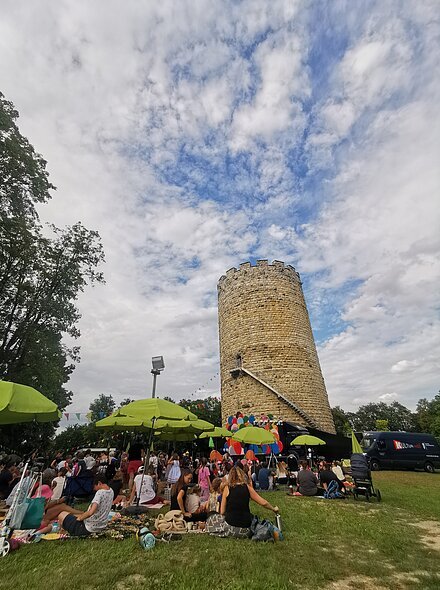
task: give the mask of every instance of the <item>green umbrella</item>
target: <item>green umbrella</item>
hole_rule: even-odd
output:
[[[231,437],[234,440],[240,442],[244,444],[256,444],[254,445],[272,444],[276,442],[276,439],[273,433],[263,428],[250,426],[251,427],[245,427],[235,432]]]
[[[118,416],[113,414],[96,422],[95,427],[102,428],[120,430],[129,430],[133,431],[150,429],[152,428],[152,424],[151,420],[142,420],[134,418],[127,416]]]
[[[0,381],[0,424],[11,424],[35,421],[40,422],[51,422],[58,421],[61,417],[61,413],[55,403],[47,398],[35,389],[31,387],[6,381]]]
[[[311,435],[301,435],[292,440],[292,444],[297,445],[316,446],[320,445],[324,445],[327,443],[326,442],[319,438]]]
[[[135,431],[140,430],[154,429],[163,432],[167,431],[186,432],[196,434],[213,428],[213,425],[206,421],[202,420],[194,420],[192,421],[186,420],[156,419],[153,426],[153,421],[127,416],[121,416],[115,413],[96,422],[95,426],[99,428],[122,430],[131,430]]]
[[[163,441],[182,442],[192,441],[196,440],[195,434],[190,432],[180,431],[174,430],[176,431],[156,431],[154,434],[155,438]]]
[[[216,426],[213,431],[204,432],[200,434],[199,438],[210,438],[208,437],[215,438],[226,438],[231,437],[231,432],[225,428]]]
[[[162,432],[167,431],[175,431],[186,432],[196,434],[207,431],[212,431],[214,428],[213,424],[201,419],[200,419],[190,421],[188,420],[157,420],[155,424],[155,429]]]
[[[127,416],[144,420],[162,419],[181,420],[198,420],[197,416],[185,408],[179,405],[169,401],[157,398],[146,399],[134,401],[118,409],[114,414],[120,416]]]
[[[352,430],[351,434],[352,448],[352,453],[363,453],[363,450],[355,435],[354,431]]]

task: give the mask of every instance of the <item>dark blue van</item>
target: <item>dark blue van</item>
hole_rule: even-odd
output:
[[[433,435],[421,433],[398,432],[364,432],[362,444],[364,451],[369,459],[371,470],[388,469],[423,469],[427,472],[434,473],[435,469],[440,469],[440,447],[437,441]]]

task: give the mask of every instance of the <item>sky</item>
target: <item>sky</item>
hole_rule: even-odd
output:
[[[166,368],[158,379],[158,394],[178,399],[219,394],[216,281],[228,269],[250,259],[284,260],[300,273],[331,405],[351,410],[371,401],[398,401],[414,409],[419,397],[431,397],[439,391],[440,181],[440,24],[437,1],[246,1],[164,0],[160,2],[63,0],[26,3],[0,0],[0,89],[20,112],[19,128],[48,162],[50,178],[57,188],[50,203],[40,208],[41,220],[64,226],[79,221],[100,233],[106,254],[105,285],[89,287],[79,296],[81,361],[67,386],[75,393],[70,412],[87,412],[89,403],[101,393],[110,394],[118,401],[151,395],[151,356],[164,355]]]

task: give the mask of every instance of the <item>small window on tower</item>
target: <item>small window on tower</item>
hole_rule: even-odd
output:
[[[242,358],[241,354],[237,354],[236,357],[236,366],[237,368],[241,368],[242,366]]]

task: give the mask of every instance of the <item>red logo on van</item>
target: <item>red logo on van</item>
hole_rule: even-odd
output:
[[[423,448],[421,443],[413,443],[415,444],[403,442],[395,440],[393,440],[394,447],[396,450],[411,449],[415,448],[419,449]]]

